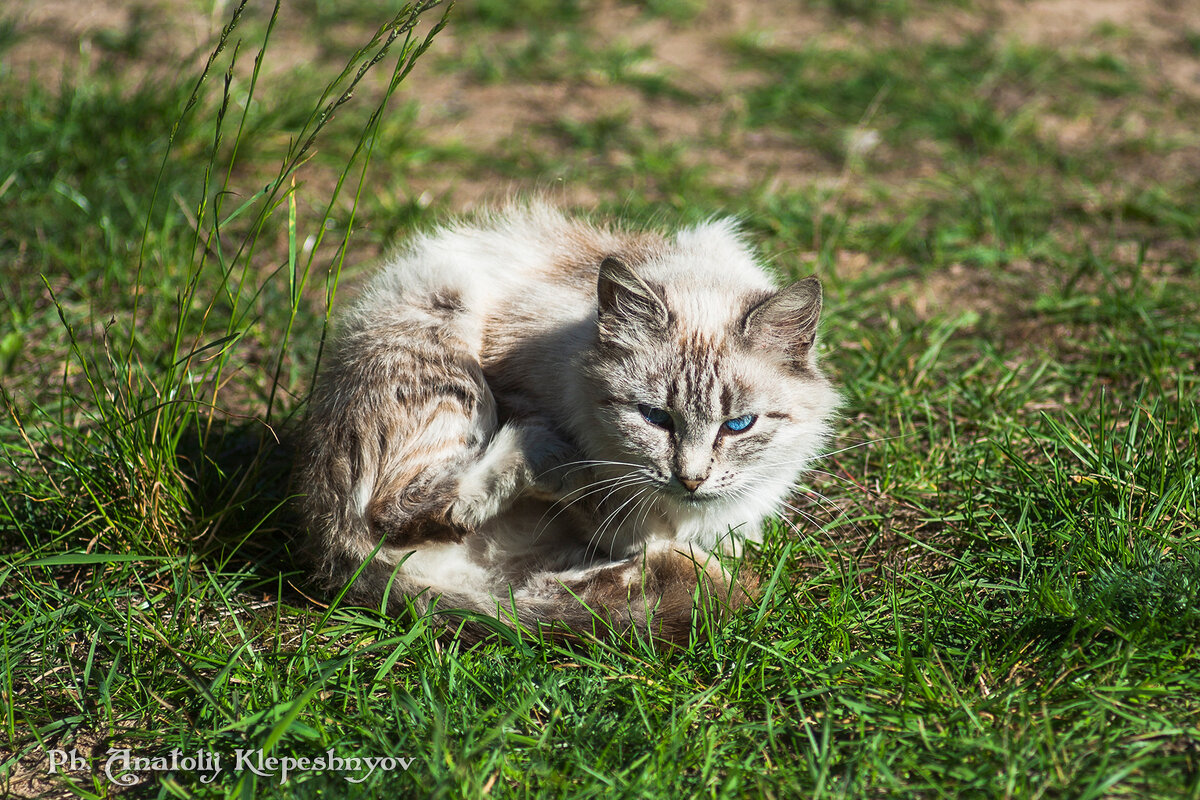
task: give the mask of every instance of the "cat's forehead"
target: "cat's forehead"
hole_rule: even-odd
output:
[[[670,344],[670,367],[660,375],[666,407],[693,417],[709,417],[732,404],[730,383],[733,377],[727,365],[727,343],[720,338],[710,336],[693,329],[676,334]]]
[[[749,299],[744,291],[709,276],[696,275],[687,280],[677,280],[660,287],[664,304],[669,311],[672,333],[685,345],[722,345],[731,333],[735,333],[748,308]],[[755,293],[755,298],[761,298],[762,293]]]
[[[677,333],[665,346],[669,353],[660,362],[663,368],[652,372],[648,377],[667,408],[696,420],[721,420],[747,413],[754,413],[765,403],[773,406],[785,401],[787,379],[778,369],[747,350],[733,335],[709,336],[693,330]]]
[[[676,319],[684,320],[688,329],[716,336],[725,331],[747,311],[746,301],[760,299],[775,291],[775,286],[736,234],[736,227],[731,220],[720,220],[681,232],[676,238],[676,247],[659,253],[639,268],[645,278],[656,284],[665,304]]]

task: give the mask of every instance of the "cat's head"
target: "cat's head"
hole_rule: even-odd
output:
[[[777,290],[745,285],[733,276],[724,284],[710,272],[691,281],[674,274],[669,281],[655,282],[653,268],[642,270],[611,256],[601,264],[597,288],[597,335],[582,363],[593,401],[592,456],[628,465],[633,487],[656,493],[659,507],[673,517],[722,520],[757,528],[763,516],[775,512],[805,467],[821,451],[838,398],[817,366],[814,348],[822,300],[820,282],[813,276]],[[742,535],[757,536],[757,530],[744,530]]]

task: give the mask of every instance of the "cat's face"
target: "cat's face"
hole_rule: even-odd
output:
[[[654,492],[669,513],[733,519],[728,512],[744,506],[760,519],[764,509],[781,501],[810,460],[818,455],[828,432],[828,419],[837,397],[817,368],[811,352],[820,305],[820,285],[812,278],[772,294],[722,299],[726,308],[699,312],[693,307],[673,308],[670,290],[647,283],[625,265],[608,259],[602,269],[599,296],[599,338],[585,368],[594,393],[597,457],[627,465],[631,487]]]

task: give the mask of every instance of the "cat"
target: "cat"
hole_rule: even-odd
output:
[[[823,293],[815,276],[776,288],[730,219],[711,221],[668,235],[605,228],[570,218],[546,204],[510,205],[474,224],[458,223],[415,238],[380,270],[340,321],[310,398],[296,480],[318,578],[330,590],[345,588],[347,599],[398,614],[409,602],[421,609],[466,609],[535,631],[574,635],[637,631],[671,642],[689,638],[696,601],[734,607],[753,595],[751,582],[729,574],[715,556],[761,540],[765,520],[780,511],[795,483],[826,442],[839,397],[817,364],[815,343]]]

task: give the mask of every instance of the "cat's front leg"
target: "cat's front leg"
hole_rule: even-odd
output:
[[[547,499],[555,498],[563,487],[563,470],[578,457],[576,450],[544,422],[526,419],[508,422],[499,428],[480,458],[460,475],[456,500],[450,510],[450,518],[457,524],[472,530],[505,511],[518,496],[530,494]]]

